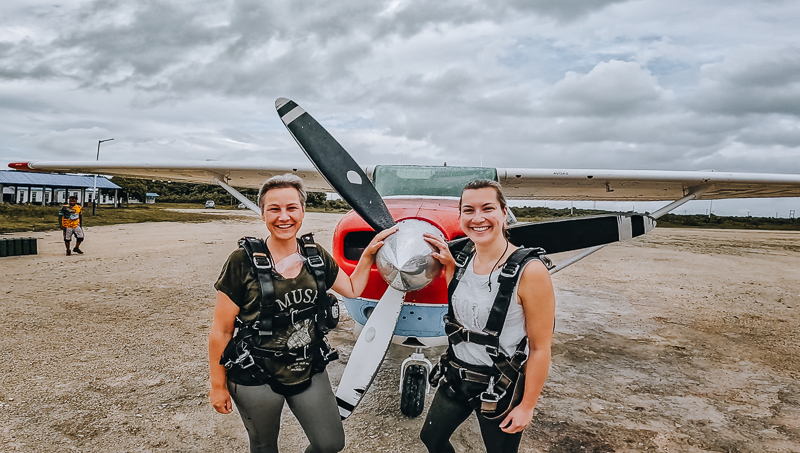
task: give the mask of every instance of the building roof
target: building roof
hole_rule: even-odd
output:
[[[145,193],[146,197],[158,197],[159,195],[160,194],[154,193]]]
[[[0,171],[0,184],[5,185],[20,186],[41,187],[45,186],[50,187],[77,188],[94,188],[94,176],[43,173],[16,171]],[[101,189],[120,189],[121,187],[115,184],[103,176],[97,176],[97,187]]]

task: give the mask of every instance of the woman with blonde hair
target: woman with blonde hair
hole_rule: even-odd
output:
[[[344,434],[337,405],[325,367],[336,355],[324,339],[335,297],[326,293],[329,288],[346,297],[357,297],[364,291],[374,256],[391,230],[379,233],[366,248],[353,274],[349,276],[340,269],[328,252],[314,242],[310,233],[297,238],[305,215],[306,191],[301,179],[291,174],[269,178],[260,190],[259,197],[263,220],[270,234],[267,239],[243,238],[238,249],[229,256],[216,283],[217,301],[209,342],[210,377],[211,383],[210,400],[214,409],[223,414],[231,413],[234,401],[249,435],[251,452],[276,452],[282,407],[286,401],[311,442],[305,452],[338,452],[344,448]]]

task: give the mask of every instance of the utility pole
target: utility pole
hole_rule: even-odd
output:
[[[95,215],[96,211],[96,207],[98,202],[97,181],[97,176],[95,173],[94,177],[93,200],[92,215]],[[104,142],[114,140],[113,138],[102,140],[98,140],[97,150],[96,161],[100,162],[99,161],[100,144]]]

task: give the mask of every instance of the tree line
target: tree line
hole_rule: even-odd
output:
[[[143,201],[147,192],[158,193],[157,203],[203,203],[208,200],[213,200],[216,204],[223,205],[227,204],[238,205],[239,202],[221,187],[207,184],[196,184],[133,178],[113,177],[113,182],[121,187],[123,199],[128,197]],[[668,214],[658,219],[658,226],[663,227],[725,228],[744,229],[772,229],[800,230],[800,221],[793,219],[762,217],[732,217],[712,215],[688,215]],[[536,221],[561,218],[609,214],[608,211],[585,209],[574,209],[566,208],[558,209],[543,207],[512,207],[512,212],[521,221]],[[345,211],[351,208],[344,200],[327,200],[326,194],[321,192],[309,192],[307,202],[309,208],[330,211]],[[235,188],[255,202],[258,194],[258,190],[249,188]]]
[[[185,183],[169,181],[119,177],[115,176],[111,180],[120,187],[120,195],[124,201],[129,198],[144,201],[146,193],[158,193],[157,203],[204,203],[210,199],[218,205],[238,205],[239,201],[234,198],[219,185]],[[350,209],[349,205],[343,200],[327,200],[324,192],[308,192],[307,207],[337,211]],[[252,201],[256,202],[259,189],[234,187],[238,191]]]

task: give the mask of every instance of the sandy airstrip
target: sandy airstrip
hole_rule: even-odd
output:
[[[521,452],[799,452],[800,440],[800,232],[761,232],[658,229],[643,238],[609,247],[554,276],[558,307],[552,369],[534,423],[525,431]],[[0,451],[42,452],[215,451],[247,452],[246,434],[237,415],[217,415],[207,402],[207,338],[214,306],[213,284],[221,266],[240,236],[265,234],[256,216],[242,216],[240,220],[214,220],[198,224],[154,223],[88,228],[84,256],[65,257],[58,232],[32,234],[39,238],[39,255],[0,258]],[[400,363],[410,351],[394,347],[361,406],[345,424],[348,452],[422,452],[418,436],[421,420],[401,416],[397,391]],[[353,321],[346,317],[330,338],[343,357],[328,369],[336,386],[353,345]],[[308,213],[304,227],[329,249],[333,228],[340,215]],[[282,452],[301,452],[307,443],[296,421],[286,410],[281,435]],[[475,420],[471,419],[452,438],[458,452],[483,452]]]

